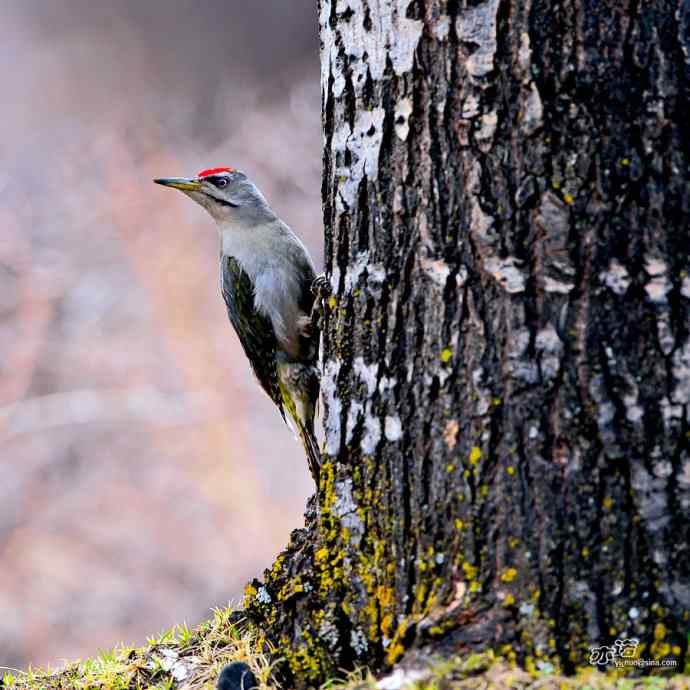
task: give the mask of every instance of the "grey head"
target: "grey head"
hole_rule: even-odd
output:
[[[233,168],[222,167],[202,170],[193,178],[158,178],[153,181],[158,184],[180,190],[207,210],[219,224],[258,224],[268,222],[275,217],[263,195],[252,181],[242,172]]]

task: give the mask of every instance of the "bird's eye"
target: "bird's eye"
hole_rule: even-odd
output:
[[[227,186],[228,182],[228,180],[224,178],[220,178],[214,181],[214,185],[218,187],[219,188],[223,188]]]

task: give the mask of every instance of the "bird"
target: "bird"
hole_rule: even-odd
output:
[[[223,667],[217,681],[217,690],[251,690],[259,687],[254,675],[247,664],[242,662],[233,662]]]
[[[327,282],[323,275],[317,277],[314,263],[306,247],[288,225],[272,210],[263,194],[245,173],[232,167],[216,167],[202,170],[196,176],[188,178],[156,178],[155,183],[181,191],[205,209],[216,222],[220,238],[220,286],[228,315],[257,380],[304,446],[310,471],[318,489],[321,454],[313,427],[320,386],[318,363],[319,333],[319,293]]]

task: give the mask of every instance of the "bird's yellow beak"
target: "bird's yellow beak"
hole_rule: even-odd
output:
[[[180,190],[187,191],[195,191],[200,189],[201,184],[198,180],[186,178],[159,178],[153,180],[155,183]]]

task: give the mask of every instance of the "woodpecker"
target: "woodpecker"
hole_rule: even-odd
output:
[[[314,417],[319,392],[318,357],[318,333],[314,290],[323,285],[323,279],[317,281],[313,262],[305,246],[285,222],[277,216],[255,184],[241,171],[228,167],[205,169],[192,178],[162,178],[153,180],[158,184],[180,190],[208,211],[216,222],[220,237],[220,286],[229,317],[258,381],[304,446],[312,475],[318,487],[320,453],[314,431]]]

